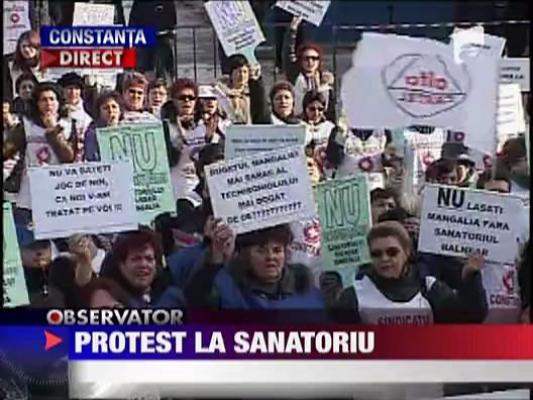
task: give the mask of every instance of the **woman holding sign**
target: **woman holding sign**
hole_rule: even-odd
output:
[[[290,25],[290,28],[285,43],[285,69],[287,78],[295,87],[296,112],[299,114],[303,112],[302,104],[305,94],[312,90],[318,91],[322,93],[326,100],[326,109],[325,114],[328,119],[335,121],[336,117],[335,110],[334,81],[334,75],[330,72],[323,69],[324,54],[322,48],[316,44],[308,43],[301,44],[297,43],[297,35],[302,19],[301,17],[294,17]]]
[[[31,210],[30,188],[29,179],[27,173],[27,168],[66,163],[72,163],[76,158],[77,140],[71,134],[71,122],[64,117],[63,96],[57,86],[49,82],[45,82],[38,85],[34,91],[30,107],[30,113],[28,118],[24,117],[22,122],[14,128],[4,140],[3,149],[4,163],[20,154],[25,158],[25,168],[21,171],[20,180],[20,188],[17,199],[17,207]]]
[[[487,313],[487,304],[482,284],[480,271],[484,261],[482,257],[476,254],[469,256],[463,269],[462,284],[457,291],[451,289],[444,283],[430,276],[424,279],[420,278],[416,267],[412,265],[414,252],[411,240],[407,232],[399,222],[387,221],[376,225],[370,230],[367,240],[373,265],[369,273],[351,287],[341,291],[335,308],[340,319],[359,323],[385,325],[407,324],[412,325],[422,325],[434,323],[482,323]],[[324,283],[323,290],[330,290],[328,283]]]
[[[289,248],[293,239],[293,235],[288,225],[280,225],[239,235],[236,240],[230,228],[219,219],[211,218],[206,227],[205,235],[210,238],[209,249],[203,261],[190,279],[185,291],[187,299],[192,307],[219,309],[289,310],[293,309],[319,310],[321,316],[324,306],[320,291],[314,286],[312,274],[308,268],[299,264],[288,264]]]

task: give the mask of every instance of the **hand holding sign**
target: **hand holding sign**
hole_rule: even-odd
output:
[[[230,227],[222,222],[221,218],[214,219],[211,216],[206,223],[205,232],[205,236],[211,239],[210,249],[211,261],[216,264],[220,264],[229,260],[233,254],[235,245],[235,237]]]
[[[462,273],[462,279],[465,279],[476,272],[480,272],[482,268],[485,264],[485,258],[478,252],[470,254],[463,268]]]

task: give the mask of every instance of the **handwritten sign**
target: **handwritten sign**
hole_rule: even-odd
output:
[[[228,57],[235,54],[243,54],[252,65],[257,63],[254,52],[256,47],[265,40],[263,33],[248,0],[227,0],[223,1],[213,0],[205,3],[205,8],[225,53]]]
[[[16,233],[11,203],[5,201],[3,204],[3,304],[5,308],[23,306],[29,304],[29,299],[25,279]]]
[[[518,252],[517,240],[520,233],[521,221],[521,213],[517,211],[522,209],[522,200],[518,197],[491,192],[427,184],[423,193],[422,213],[419,236],[418,251],[431,253],[466,257],[473,252],[478,251],[489,261],[505,263],[514,262]]]
[[[529,58],[501,58],[499,65],[499,74],[500,72],[499,80],[500,84],[509,83],[518,83],[522,92],[530,92],[530,62]]]
[[[29,169],[29,174],[35,237],[41,239],[66,237],[75,233],[96,233],[115,232],[136,229],[137,225],[133,193],[131,189],[133,180],[133,167],[129,161],[114,163],[102,162],[92,163],[56,165]]]
[[[316,26],[320,26],[330,4],[330,0],[280,0],[276,2],[276,7],[280,8],[296,16],[301,16],[305,20]]]
[[[98,25],[105,26],[112,26],[114,22],[115,5],[99,4],[75,3],[73,18],[73,26],[94,26]]]
[[[335,270],[349,266],[353,267],[370,261],[368,247],[366,241],[366,236],[371,224],[370,199],[367,178],[363,173],[347,178],[332,180],[318,186],[317,191],[317,199],[321,230],[321,252],[325,262],[324,269],[329,270]]]
[[[155,124],[147,124],[125,125],[113,128],[97,129],[97,138],[102,160],[109,161],[130,159],[133,163],[134,177],[133,182],[135,193],[135,202],[138,215],[138,223],[149,225],[159,214],[167,212],[176,214],[176,206],[171,182],[169,165],[162,126],[159,122]]]
[[[205,167],[205,173],[215,217],[223,219],[238,234],[280,224],[299,220],[310,219],[315,215],[315,208],[312,189],[308,173],[304,151],[302,147],[291,147],[214,164]]]
[[[15,53],[16,47],[16,43],[21,34],[31,29],[29,14],[29,0],[21,1],[15,1],[11,0],[3,2],[3,55]]]
[[[260,125],[245,126],[243,125],[232,125],[227,129],[225,144],[225,158],[228,159],[250,155],[255,153],[271,151],[280,148],[289,147],[297,145],[304,145],[306,132],[304,125],[284,126]]]

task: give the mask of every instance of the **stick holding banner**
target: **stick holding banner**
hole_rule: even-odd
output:
[[[216,32],[225,54],[229,57],[235,54],[243,54],[252,66],[258,63],[255,55],[255,48],[261,43],[266,40],[248,0],[226,0],[224,1],[210,1],[205,4],[206,11]]]

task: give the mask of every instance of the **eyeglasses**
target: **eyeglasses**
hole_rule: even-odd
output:
[[[178,96],[178,100],[187,102],[190,101],[195,101],[196,99],[196,97],[195,96],[187,95],[180,95],[182,96]]]
[[[314,112],[314,111],[323,112],[324,110],[324,108],[322,107],[309,107],[308,110]]]
[[[399,249],[395,247],[388,247],[390,248],[386,248],[384,252],[380,249],[372,250],[370,254],[372,258],[381,258],[384,253],[389,257],[395,257],[400,253],[400,249]]]
[[[320,57],[318,56],[304,56],[303,59],[307,61],[319,61],[320,59]]]
[[[130,89],[127,91],[131,94],[144,95],[144,91],[140,90]]]

